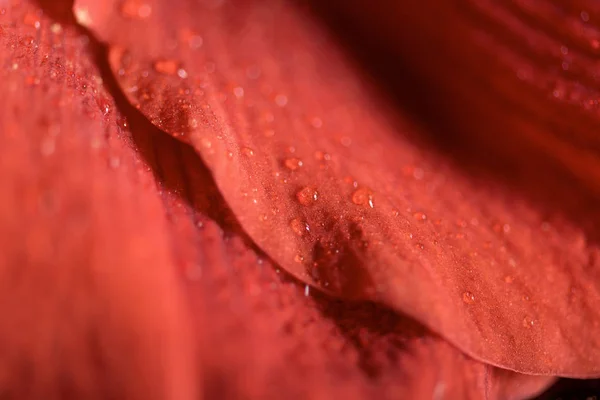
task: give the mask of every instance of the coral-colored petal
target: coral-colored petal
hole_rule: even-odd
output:
[[[106,2],[79,0],[73,8],[80,23],[92,29],[110,48],[110,63],[125,95],[158,127],[193,144],[209,166],[223,195],[252,239],[278,263],[299,278],[338,295],[377,300],[415,317],[475,358],[521,372],[586,377],[600,374],[600,337],[595,333],[600,325],[597,246],[588,243],[582,231],[557,215],[546,215],[500,185],[467,176],[416,138],[421,130],[400,113],[394,112],[354,69],[306,12],[283,1],[238,2],[180,1],[177,7],[165,0]]]
[[[88,399],[124,398],[133,399],[198,399],[196,359],[191,356],[196,342],[192,340],[188,308],[182,296],[166,234],[164,211],[156,192],[152,175],[144,169],[129,144],[122,140],[114,103],[106,91],[87,45],[89,39],[71,27],[45,17],[39,7],[14,2],[12,6],[0,9],[0,246],[0,397],[19,399],[83,398]]]
[[[236,226],[210,174],[191,148],[166,137],[139,134],[138,147],[154,155],[153,163],[160,172],[166,211],[171,222],[169,231],[182,273],[187,279],[191,302],[203,310],[203,334],[202,361],[207,398],[257,398],[261,399],[296,398],[329,399],[335,398],[362,399],[430,398],[437,399],[524,399],[539,393],[553,381],[552,377],[522,375],[483,364],[463,355],[460,351],[413,321],[376,305],[334,300],[293,279],[253,248]]]

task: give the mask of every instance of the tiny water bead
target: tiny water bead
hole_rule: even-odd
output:
[[[292,230],[296,235],[301,237],[310,232],[310,227],[305,221],[300,218],[295,218],[290,221],[289,225]]]
[[[413,215],[414,218],[419,221],[425,221],[427,218],[426,214],[422,212],[415,212]]]
[[[151,15],[152,11],[151,5],[141,0],[126,0],[121,4],[120,11],[121,15],[125,18],[132,19],[138,19],[142,20],[147,18]]]
[[[462,298],[463,302],[467,304],[471,304],[474,303],[475,299],[475,297],[472,292],[466,291],[464,293],[463,291]]]
[[[304,257],[302,255],[298,254],[294,257],[294,261],[297,263],[303,263],[304,261]]]
[[[74,10],[74,15],[77,22],[81,25],[85,27],[89,27],[90,26],[92,22],[89,11],[87,7],[78,6],[76,2],[76,4]]]
[[[178,61],[167,59],[162,59],[154,62],[153,68],[159,73],[165,75],[173,75],[177,73],[180,68]]]
[[[523,327],[528,329],[533,327],[535,324],[534,320],[531,318],[527,316],[525,317],[524,317],[522,321],[522,325]]]
[[[297,199],[300,204],[305,206],[309,206],[315,203],[318,199],[318,193],[315,187],[310,186],[306,186],[299,190],[296,194]]]
[[[248,157],[251,157],[255,155],[254,150],[248,147],[243,147],[241,148],[241,152],[244,156]]]
[[[373,193],[371,190],[365,187],[361,187],[356,190],[352,193],[351,199],[354,204],[364,206],[369,206],[370,208],[374,208]]]
[[[23,22],[24,24],[35,28],[35,29],[39,29],[41,25],[39,16],[37,14],[33,13],[28,13],[23,17]]]
[[[301,167],[303,166],[303,162],[299,159],[297,158],[289,158],[284,160],[284,166],[288,169],[292,171],[296,170]]]

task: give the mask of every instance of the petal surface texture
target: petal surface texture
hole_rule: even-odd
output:
[[[142,168],[130,141],[124,140],[112,99],[105,88],[89,48],[89,39],[69,26],[44,16],[40,8],[29,3],[14,2],[7,8],[0,2],[0,249],[0,397],[14,399],[106,399],[113,398],[198,400],[200,394],[191,319],[185,299],[179,285],[173,256],[168,245],[165,214],[151,174]]]
[[[13,2],[8,10],[0,7],[1,112],[0,125],[0,188],[2,195],[0,214],[1,276],[0,393],[7,398],[34,399],[86,398],[179,399],[220,398],[233,399],[280,398],[283,392],[290,398],[392,398],[403,397],[521,399],[543,390],[554,379],[516,374],[477,362],[412,320],[372,304],[343,303],[313,291],[286,275],[257,251],[238,226],[202,162],[188,146],[166,136],[118,96],[110,96],[115,84],[103,70],[101,49],[84,34],[76,30],[58,2],[48,2],[43,9],[28,3]]]
[[[109,63],[124,94],[154,125],[193,146],[209,167],[222,194],[244,230],[277,263],[298,278],[329,293],[347,298],[376,300],[413,317],[473,357],[492,364],[524,373],[587,377],[600,375],[599,254],[597,245],[579,227],[558,213],[547,213],[498,183],[469,175],[420,139],[424,127],[393,107],[361,73],[304,8],[282,1],[178,1],[154,0],[126,2],[78,0],[73,8],[78,21],[109,46]]]

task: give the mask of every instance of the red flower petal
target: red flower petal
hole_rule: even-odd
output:
[[[140,150],[146,154],[153,154],[152,163],[160,173],[166,212],[171,222],[169,231],[183,274],[188,278],[190,299],[194,309],[201,309],[203,316],[201,330],[204,341],[202,357],[206,398],[281,398],[282,394],[291,398],[383,398],[457,398],[522,399],[539,393],[553,381],[551,377],[523,375],[489,366],[473,360],[415,322],[376,305],[333,300],[292,279],[262,255],[256,253],[249,241],[238,231],[211,176],[192,149],[165,136],[145,135],[151,128],[137,135]]]
[[[257,394],[279,399],[283,392],[299,397],[330,398],[334,395],[392,397],[404,394],[469,398],[519,398],[540,391],[552,378],[523,376],[486,366],[461,355],[456,349],[412,322],[372,305],[347,305],[318,296],[314,298],[255,256],[240,239],[232,235],[231,222],[208,174],[188,148],[163,136],[124,106],[128,119],[123,118],[93,63],[87,37],[43,16],[40,9],[24,5],[11,7],[3,18],[0,45],[2,109],[0,123],[0,189],[3,194],[0,210],[0,272],[4,283],[0,297],[0,316],[10,329],[0,329],[0,392],[12,398],[99,398],[196,399],[195,343],[188,336],[190,316],[202,338],[205,391],[208,397],[248,397]],[[176,265],[187,276],[187,283],[173,278]],[[187,314],[181,293],[186,293],[193,314]],[[158,194],[150,167],[161,176]],[[215,219],[229,230],[224,238]],[[21,24],[22,20],[34,20],[32,28]],[[502,384],[508,380],[519,387]]]
[[[547,216],[498,185],[469,178],[425,146],[408,138],[421,130],[393,111],[354,73],[324,33],[300,10],[283,2],[221,3],[182,1],[174,8],[172,2],[158,0],[130,3],[79,0],[74,8],[80,22],[91,28],[111,46],[110,63],[125,94],[157,126],[192,143],[212,170],[218,185],[245,230],[277,262],[299,278],[339,295],[379,300],[417,318],[474,357],[517,371],[584,377],[600,374],[600,338],[594,333],[600,321],[595,310],[600,302],[597,272],[598,247],[587,242],[581,230],[558,216]]]
[[[512,152],[514,164],[524,164],[517,156],[524,156],[527,164],[534,155],[542,154],[552,158],[570,171],[572,180],[585,183],[597,195],[600,191],[600,164],[597,153],[598,143],[598,107],[597,58],[600,53],[599,6],[596,0],[563,1],[539,0],[500,2],[485,0],[471,0],[438,4],[436,0],[420,2],[418,7],[408,7],[404,4],[377,4],[365,10],[361,1],[326,2],[333,19],[345,21],[360,38],[369,34],[372,43],[377,43],[402,62],[404,68],[411,71],[420,83],[427,82],[429,99],[425,99],[432,115],[464,140],[475,141],[489,148],[501,148],[506,152]],[[436,7],[435,13],[422,12]],[[372,30],[374,24],[380,29]]]
[[[22,4],[0,9],[0,249],[0,314],[2,321],[0,332],[0,397],[15,399],[67,398],[198,399],[196,359],[190,356],[197,342],[192,340],[190,320],[176,275],[166,233],[164,213],[150,173],[140,169],[142,165],[116,124],[115,104],[105,90],[86,43],[88,39],[69,27],[43,17],[39,8]]]

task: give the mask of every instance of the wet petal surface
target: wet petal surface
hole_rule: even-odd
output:
[[[2,299],[0,313],[11,329],[1,329],[0,393],[14,398],[97,398],[198,399],[201,386],[207,398],[279,398],[282,392],[293,398],[327,398],[347,394],[349,398],[410,396],[477,398],[521,398],[543,389],[553,378],[528,377],[497,369],[472,360],[413,321],[371,304],[345,304],[317,294],[287,277],[254,249],[237,225],[203,164],[190,148],[165,136],[134,110],[109,94],[110,78],[94,65],[101,50],[66,22],[50,19],[38,8],[25,3],[0,10],[3,15],[0,42],[2,113],[0,121],[0,187],[3,193],[0,220]],[[18,21],[32,21],[24,27]]]
[[[575,224],[558,214],[543,212],[500,184],[469,176],[417,139],[424,128],[392,109],[304,11],[285,2],[182,2],[175,9],[168,1],[106,2],[79,0],[73,7],[78,20],[110,46],[109,61],[127,99],[157,126],[194,146],[211,170],[224,197],[249,236],[278,263],[301,280],[341,296],[377,300],[418,319],[469,354],[490,363],[523,372],[585,377],[599,374],[600,339],[596,333],[599,325],[598,249]]]
[[[185,299],[179,285],[166,231],[167,222],[151,174],[142,165],[130,142],[123,137],[122,124],[114,102],[106,90],[89,47],[89,39],[71,27],[44,16],[39,7],[13,2],[8,9],[0,2],[0,191],[0,314],[3,322],[0,331],[0,397],[17,399],[64,398],[199,399],[196,358],[192,357],[197,341],[192,339],[192,324]]]

